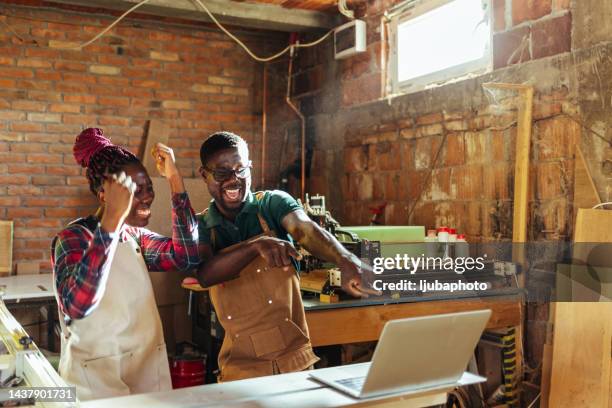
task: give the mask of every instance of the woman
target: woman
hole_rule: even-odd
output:
[[[159,172],[168,180],[172,194],[173,216],[173,238],[163,237],[144,228],[148,224],[154,193],[151,180],[138,158],[124,148],[112,144],[103,134],[102,130],[90,128],[83,131],[77,138],[73,150],[76,161],[85,168],[90,189],[100,202],[100,207],[94,215],[73,221],[55,237],[52,247],[52,256],[55,290],[62,328],[62,349],[59,370],[63,379],[77,387],[77,398],[85,400],[171,389],[169,369],[161,322],[156,305],[148,270],[164,271],[175,269],[186,270],[198,265],[197,242],[197,222],[175,162],[172,149],[159,143],[154,150]]]

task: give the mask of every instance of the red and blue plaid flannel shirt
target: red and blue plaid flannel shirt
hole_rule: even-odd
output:
[[[198,247],[198,234],[197,221],[186,192],[172,195],[172,212],[173,234],[172,238],[165,237],[146,229],[124,225],[119,234],[109,234],[101,229],[100,225],[93,231],[78,225],[72,224],[58,234],[55,240],[54,252],[52,257],[54,276],[62,312],[70,319],[79,319],[88,315],[99,301],[98,294],[100,281],[109,271],[113,256],[119,240],[124,241],[124,234],[130,234],[139,245],[147,267],[150,271],[187,270],[195,267],[199,264]]]

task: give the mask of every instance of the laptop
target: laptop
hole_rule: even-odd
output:
[[[356,398],[366,398],[402,392],[419,391],[442,388],[459,383],[491,314],[490,309],[466,312],[393,320],[386,322],[374,352],[371,362],[316,370],[309,375],[316,380]]]

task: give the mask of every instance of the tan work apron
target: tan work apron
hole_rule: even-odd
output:
[[[69,383],[76,386],[77,397],[80,401],[141,393],[171,390],[170,372],[161,322],[157,308],[148,271],[139,246],[131,236],[124,234],[128,237],[126,242],[119,243],[114,256],[107,282],[101,282],[105,287],[99,305],[87,317],[71,320],[69,327],[64,324],[63,314],[60,309],[60,322],[62,326],[62,346],[59,370],[61,376]]]
[[[225,330],[225,335],[218,359],[220,371],[219,382],[223,382],[289,372],[301,371],[310,367],[319,360],[313,352],[309,337],[297,274],[293,266],[286,269],[268,267],[262,256],[258,256],[241,271],[238,278],[210,287],[211,299],[221,324]],[[258,218],[265,235],[274,235],[263,218],[258,213]],[[211,240],[214,248],[215,240],[214,228],[211,232]],[[228,251],[231,246],[219,252]]]

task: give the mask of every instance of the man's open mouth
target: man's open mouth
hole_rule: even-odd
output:
[[[149,218],[151,214],[151,211],[149,207],[144,207],[142,208],[138,208],[136,211],[137,216],[143,218]]]
[[[240,200],[241,190],[240,188],[230,188],[232,189],[227,188],[229,189],[224,189],[223,193],[224,193],[226,200],[231,201],[236,201]]]

